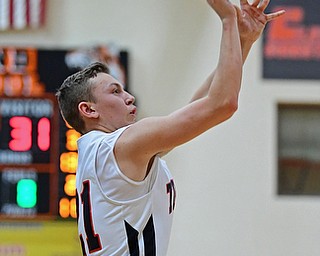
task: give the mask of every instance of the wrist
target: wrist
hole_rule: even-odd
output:
[[[243,40],[239,40],[241,41],[241,46],[242,54],[243,64],[247,58],[251,48],[254,42],[254,41]]]
[[[228,17],[226,17],[221,20],[222,22],[222,26],[223,30],[228,30],[232,28],[238,27],[238,25],[236,17],[230,16]]]

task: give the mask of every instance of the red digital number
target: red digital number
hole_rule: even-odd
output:
[[[9,148],[13,151],[27,151],[31,149],[32,145],[32,121],[30,118],[22,116],[16,116],[9,119],[9,124],[12,129],[10,135],[12,139],[9,143]],[[50,120],[44,117],[39,120],[37,127],[37,143],[38,147],[41,151],[45,151],[49,150],[50,146]]]
[[[9,148],[14,151],[27,151],[31,149],[32,143],[32,122],[30,118],[21,116],[18,116],[10,118],[9,123],[9,124],[12,128],[11,132],[10,134],[12,139],[9,143]]]
[[[47,118],[44,117],[40,119],[38,123],[38,145],[39,149],[43,151],[47,151],[50,147],[50,120]]]

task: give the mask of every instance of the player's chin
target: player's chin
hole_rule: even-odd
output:
[[[128,120],[126,121],[124,126],[126,126],[136,123],[136,120],[130,119],[132,120]]]
[[[130,124],[135,123],[137,120],[137,116],[134,114],[130,114],[129,119],[130,120],[128,120]]]

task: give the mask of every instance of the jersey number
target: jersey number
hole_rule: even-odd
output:
[[[81,194],[81,202],[83,205],[82,210],[83,208],[83,215],[85,228],[87,245],[90,253],[98,251],[102,249],[101,244],[100,237],[99,235],[95,233],[92,218],[90,194],[90,185],[89,181],[85,181],[84,183],[83,181],[83,190]],[[80,238],[83,255],[86,255],[85,251],[84,242],[82,235],[80,235]],[[79,214],[76,215],[79,216]]]
[[[175,185],[173,179],[171,179],[169,183],[166,184],[167,192],[167,193],[169,196],[169,214],[171,214],[174,210],[175,209],[176,195]]]
[[[80,197],[82,205],[86,237],[86,243],[90,253],[98,251],[102,249],[101,243],[99,235],[95,233],[92,218],[91,206],[90,193],[90,184],[88,180],[83,183],[83,190]],[[152,256],[156,256],[155,228],[154,230],[153,216],[151,215],[142,233],[143,234],[145,255]],[[139,247],[138,238],[139,232],[132,227],[128,222],[124,221],[126,230],[127,238],[130,254],[132,256],[139,256]],[[86,255],[85,248],[85,242],[81,234],[80,239],[83,255]],[[77,211],[79,208],[79,199],[77,196],[77,205],[78,203]],[[79,218],[79,212],[77,212],[77,218]]]

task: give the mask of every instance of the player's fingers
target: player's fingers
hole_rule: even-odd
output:
[[[267,22],[268,22],[278,17],[283,15],[284,13],[285,15],[285,10],[282,10],[272,13],[266,15]]]
[[[263,0],[260,2],[259,9],[263,11],[267,8],[267,7],[270,1],[271,0]]]
[[[260,1],[261,0],[254,0],[254,3],[253,1],[252,6],[257,7],[259,5]]]
[[[240,5],[244,5],[248,3],[247,0],[240,0]]]

